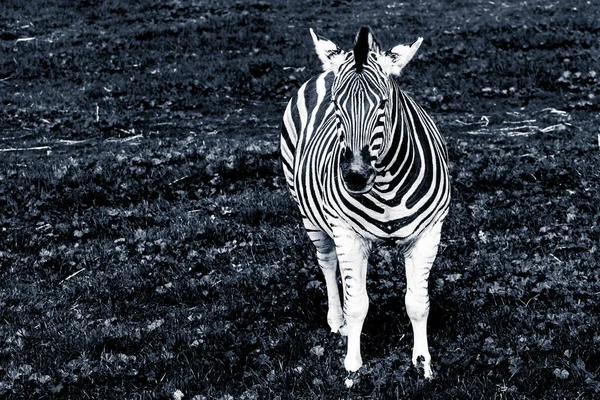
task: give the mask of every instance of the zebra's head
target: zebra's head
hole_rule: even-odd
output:
[[[336,120],[336,129],[340,143],[339,165],[343,182],[347,191],[353,194],[363,194],[369,192],[373,187],[377,173],[376,164],[383,157],[385,150],[391,143],[392,132],[397,112],[394,105],[396,87],[392,77],[397,76],[414,55],[422,42],[422,38],[418,38],[412,45],[399,45],[388,51],[381,51],[378,43],[369,28],[362,26],[357,35],[353,51],[345,52],[332,42],[317,35],[311,30],[311,34],[319,57],[323,65],[324,71],[331,71],[335,74],[331,92],[331,100]]]

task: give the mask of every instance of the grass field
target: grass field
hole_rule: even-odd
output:
[[[41,1],[5,0],[0,19],[0,398],[147,399],[355,399],[589,399],[600,397],[600,76],[600,6],[592,1],[507,1],[459,0],[450,2],[266,1]],[[423,36],[424,43],[399,82],[430,112],[448,140],[454,198],[430,282],[429,337],[436,379],[426,383],[410,364],[412,335],[403,304],[405,283],[401,259],[393,247],[381,247],[372,254],[368,287],[371,303],[362,338],[364,366],[353,389],[344,387],[344,339],[327,331],[325,284],[283,179],[278,152],[279,122],[289,96],[320,67],[309,34],[309,27],[349,49],[360,25],[370,25],[385,48]]]

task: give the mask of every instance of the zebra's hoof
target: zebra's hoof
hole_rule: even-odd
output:
[[[430,361],[426,359],[422,356],[419,356],[413,360],[413,364],[417,369],[419,372],[423,369],[423,375],[426,380],[432,380],[434,377],[431,367],[431,365]]]

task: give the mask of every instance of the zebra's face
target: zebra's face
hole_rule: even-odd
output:
[[[376,173],[375,165],[380,155],[383,145],[385,128],[388,124],[390,88],[388,78],[379,71],[371,76],[370,68],[365,68],[361,74],[357,74],[350,64],[348,76],[339,73],[334,80],[332,94],[332,100],[336,121],[336,129],[340,145],[339,165],[342,179],[347,191],[353,194],[363,194],[369,192],[375,183]]]
[[[331,90],[332,102],[336,120],[336,129],[340,143],[339,166],[343,183],[347,191],[353,194],[365,194],[373,188],[377,174],[375,166],[385,147],[386,130],[391,129],[394,111],[393,80],[392,76],[399,75],[404,66],[411,60],[422,42],[422,37],[409,46],[399,45],[388,51],[381,52],[380,47],[369,28],[362,27],[357,35],[353,51],[346,53],[330,41],[318,36],[311,30],[311,34],[319,57],[323,64],[323,70],[336,73]]]

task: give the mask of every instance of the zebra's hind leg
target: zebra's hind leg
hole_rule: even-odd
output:
[[[332,225],[333,232],[342,280],[344,299],[344,318],[347,324],[341,328],[340,333],[347,336],[347,353],[344,361],[344,365],[347,371],[356,372],[362,365],[362,360],[360,352],[360,338],[364,321],[368,312],[369,302],[366,287],[366,282],[368,255],[372,244],[360,236],[351,228]]]
[[[338,332],[340,328],[344,325],[344,319],[341,304],[337,279],[337,273],[338,261],[333,240],[324,232],[317,230],[309,230],[307,229],[309,236],[316,248],[317,252],[317,257],[318,263],[324,275],[326,284],[328,299],[328,307],[327,320],[332,332]]]
[[[430,353],[428,349],[427,330],[427,320],[429,312],[428,278],[430,270],[435,259],[440,239],[441,222],[439,222],[417,240],[414,245],[405,255],[405,262],[407,285],[405,300],[407,313],[411,321],[414,337],[414,342],[412,356],[413,365],[418,368],[420,363],[424,371],[424,377],[428,379],[433,378]]]

